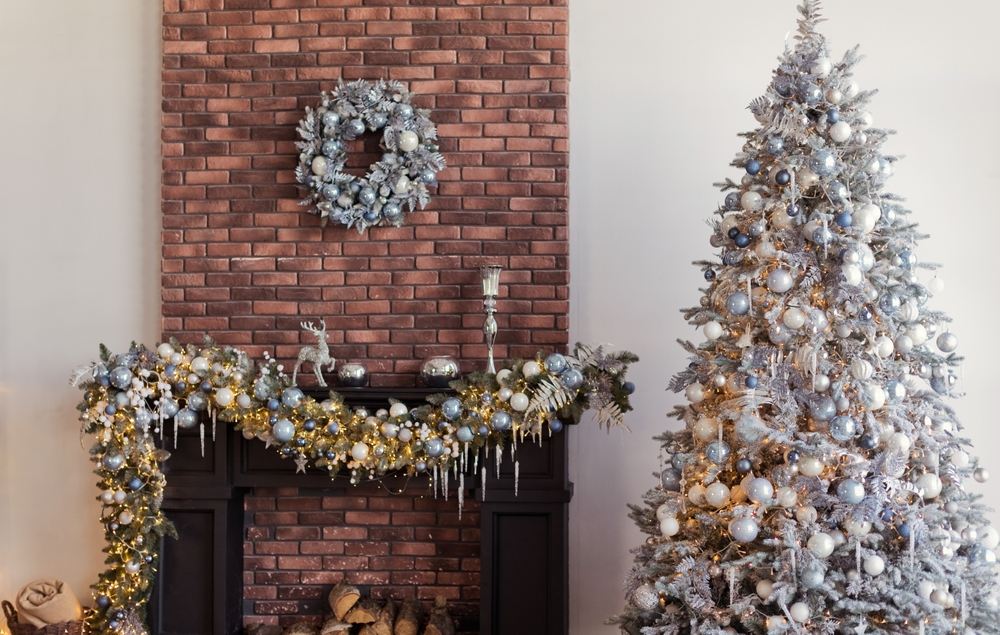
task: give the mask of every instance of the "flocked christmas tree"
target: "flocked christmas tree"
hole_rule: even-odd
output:
[[[741,181],[721,184],[727,196],[713,223],[712,245],[721,249],[720,261],[700,262],[709,284],[698,307],[686,311],[686,318],[704,332],[703,344],[684,343],[692,363],[671,382],[690,402],[675,411],[684,428],[661,436],[665,465],[660,482],[630,514],[649,537],[636,551],[636,563],[627,583],[628,606],[617,621],[630,633],[1000,633],[995,549],[1000,538],[966,483],[988,479],[987,470],[971,457],[954,412],[947,403],[956,382],[957,338],[948,330],[948,316],[927,306],[931,289],[921,282],[914,248],[921,237],[899,197],[884,189],[895,160],[881,149],[890,131],[874,127],[866,108],[873,92],[860,91],[851,76],[859,55],[852,49],[838,62],[831,61],[824,38],[815,30],[820,19],[817,0],[804,0],[794,47],[783,54],[767,93],[749,106],[760,126],[749,134],[733,165],[746,172]]]

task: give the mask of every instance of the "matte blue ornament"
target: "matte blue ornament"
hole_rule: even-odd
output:
[[[836,224],[841,228],[845,228],[850,227],[853,223],[853,216],[851,212],[847,211],[842,211],[836,215],[834,219]]]
[[[746,293],[739,291],[731,294],[727,299],[726,303],[727,309],[732,315],[739,316],[746,315],[750,309],[750,300]]]
[[[331,127],[338,125],[340,122],[340,117],[336,112],[328,111],[323,114],[322,119],[323,125]]]
[[[583,384],[584,378],[581,372],[576,369],[569,369],[560,375],[560,379],[566,387],[572,390],[578,389]]]
[[[425,450],[428,455],[435,458],[441,456],[444,451],[444,446],[443,441],[439,438],[431,438],[425,444]]]
[[[129,488],[136,491],[142,488],[144,484],[143,484],[142,480],[137,477],[133,477],[128,484]]]
[[[782,169],[777,172],[775,176],[775,182],[779,185],[783,186],[788,184],[791,180],[791,176],[787,169]]]
[[[791,219],[799,215],[801,211],[801,207],[797,204],[793,203],[788,205],[786,209],[786,213]]]
[[[187,387],[187,383],[183,381],[179,381],[174,384],[174,393],[182,393],[186,391]]]
[[[360,191],[359,196],[359,200],[365,205],[370,205],[375,202],[377,196],[374,190],[370,188],[366,187]]]
[[[98,376],[97,380],[100,385],[106,387],[110,385],[109,377],[105,373]]]
[[[477,429],[477,434],[480,436],[485,437],[489,435],[490,431],[488,427],[484,424],[481,424]]]
[[[901,537],[905,538],[909,538],[911,531],[911,527],[908,522],[904,521],[897,525],[897,531]]]
[[[857,432],[857,423],[852,417],[844,415],[840,415],[833,418],[830,422],[829,427],[829,431],[832,437],[839,441],[844,442],[854,438]]]
[[[332,460],[336,458],[337,455],[335,451],[331,450],[328,450],[325,454],[325,456],[328,460]]]
[[[711,269],[706,269],[703,275],[705,279],[705,280],[710,282],[714,280],[716,276],[716,275],[715,271]]]
[[[748,375],[744,382],[745,386],[749,389],[753,389],[757,388],[759,381],[757,377],[753,375]]]
[[[668,491],[680,491],[682,476],[679,470],[672,468],[666,468],[661,473],[661,484],[663,488]]]
[[[466,443],[471,442],[474,437],[473,431],[467,426],[462,426],[457,429],[456,434],[456,438],[461,442]]]
[[[184,429],[189,429],[195,427],[199,421],[199,415],[194,411],[188,408],[182,408],[175,416],[175,421],[178,427]]]
[[[280,403],[278,399],[274,398],[270,398],[267,402],[267,410],[276,410],[280,407]]]
[[[286,443],[294,437],[296,431],[293,423],[284,417],[273,424],[271,432],[274,439],[280,443]]]
[[[727,236],[731,239],[735,239],[740,233],[740,231],[738,227],[732,227],[727,231]]]
[[[105,408],[104,410],[105,414],[110,416],[114,415],[117,411],[117,407],[116,406],[112,404],[108,404]]]
[[[850,504],[858,504],[864,499],[865,493],[865,489],[862,483],[854,479],[846,479],[837,484],[837,496],[844,502]]]
[[[730,210],[735,210],[739,209],[741,205],[740,200],[740,194],[737,192],[731,192],[726,195],[724,206]]]
[[[746,162],[745,167],[746,172],[751,175],[757,175],[761,169],[761,162],[755,159],[752,159]]]
[[[563,422],[558,419],[553,419],[549,421],[549,428],[552,433],[557,433],[563,430],[564,426]]]
[[[170,364],[170,365],[165,366],[164,371],[165,376],[169,379],[172,380],[176,374],[177,370],[175,365]]]
[[[811,416],[818,421],[829,421],[836,413],[836,406],[832,398],[828,397],[821,397],[811,401],[809,405]]]
[[[744,474],[749,473],[752,469],[752,464],[750,460],[746,458],[742,458],[737,461],[736,466],[737,471]]]
[[[880,517],[883,522],[891,522],[895,516],[895,512],[890,508],[886,508],[882,510]]]
[[[418,461],[415,465],[415,467],[418,472],[422,472],[426,471],[427,467],[427,466],[426,462],[422,461]]]
[[[810,167],[815,174],[822,177],[831,176],[837,167],[836,156],[828,150],[821,149],[814,152],[810,160]]]
[[[860,437],[858,442],[860,447],[867,450],[871,450],[878,446],[878,439],[875,435],[866,433]]]
[[[201,391],[207,393],[211,391],[213,387],[210,381],[206,380],[201,383],[199,387]]]
[[[362,135],[365,131],[365,125],[363,121],[359,119],[354,119],[349,122],[348,127],[348,133],[351,135],[356,137]]]
[[[283,404],[289,407],[294,408],[299,406],[304,398],[304,394],[302,390],[294,386],[285,389],[282,393],[281,399]]]
[[[636,389],[636,385],[630,381],[625,381],[622,386],[624,392],[628,395],[630,395],[634,393]]]
[[[707,459],[716,464],[722,464],[726,462],[731,452],[730,447],[725,441],[713,441],[706,446],[705,452]]]
[[[108,625],[112,630],[116,630],[118,629],[120,625],[118,621],[116,620],[109,620]]]
[[[734,242],[738,247],[743,248],[747,247],[750,243],[751,239],[747,234],[739,233],[735,238]]]
[[[125,461],[124,457],[120,454],[105,454],[102,460],[102,466],[106,469],[112,471],[116,471],[122,467]]]
[[[111,370],[109,374],[109,380],[111,384],[117,388],[124,390],[130,387],[133,376],[132,371],[123,366],[118,366]]]
[[[830,108],[826,114],[826,119],[828,123],[833,124],[837,123],[840,119],[839,109],[835,108]]]
[[[165,418],[169,418],[174,416],[179,411],[179,407],[176,401],[170,398],[166,398],[160,400],[160,411],[164,419]]]
[[[504,411],[496,411],[491,415],[490,423],[493,429],[499,431],[505,431],[511,427],[512,421],[511,415]]]
[[[203,393],[198,392],[190,394],[187,399],[187,407],[198,412],[207,408],[208,401]]]
[[[312,419],[309,419],[303,422],[303,429],[307,431],[314,431],[317,425],[316,421]]]
[[[784,148],[784,143],[783,139],[779,136],[770,136],[767,141],[767,150],[770,154],[775,155],[781,153]]]
[[[462,405],[459,399],[453,398],[448,398],[441,405],[442,414],[449,420],[455,420],[462,414]]]
[[[545,366],[548,371],[555,374],[562,373],[567,367],[567,363],[565,358],[562,354],[554,353],[548,356],[545,360]]]
[[[102,595],[97,598],[97,604],[100,609],[105,610],[110,607],[111,601],[109,597],[104,595]]]
[[[327,139],[322,145],[322,153],[328,157],[332,157],[339,153],[342,149],[342,145],[339,140],[333,139]]]

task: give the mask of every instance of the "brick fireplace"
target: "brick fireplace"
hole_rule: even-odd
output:
[[[380,386],[419,402],[424,393],[412,389],[421,360],[440,353],[457,357],[467,371],[481,367],[485,357],[478,266],[503,265],[497,357],[531,357],[540,349],[565,348],[568,336],[567,205],[567,0],[164,0],[162,91],[162,335],[195,342],[207,333],[220,342],[240,345],[256,359],[266,352],[288,361],[308,339],[298,322],[326,318],[333,355],[339,360],[364,362],[371,373],[371,388],[350,397],[359,403],[385,401]],[[190,438],[171,461],[166,509],[182,530],[180,543],[165,543],[162,578],[154,598],[154,630],[159,633],[238,632],[243,622],[287,623],[320,616],[323,595],[342,577],[377,595],[426,599],[444,594],[465,631],[538,633],[565,630],[565,506],[570,494],[565,467],[565,436],[522,460],[522,495],[514,498],[510,479],[491,480],[483,505],[473,500],[484,484],[469,478],[466,509],[459,520],[456,502],[429,499],[421,482],[411,482],[402,495],[395,484],[349,488],[320,474],[298,475],[270,452],[225,434],[201,460]],[[417,105],[431,109],[448,163],[428,209],[410,214],[403,228],[375,228],[362,235],[337,227],[323,228],[297,205],[295,126],[304,109],[340,80],[390,78],[407,82]],[[377,150],[370,139],[352,149],[352,162],[362,170]],[[517,575],[536,581],[531,600],[514,593],[525,585]]]

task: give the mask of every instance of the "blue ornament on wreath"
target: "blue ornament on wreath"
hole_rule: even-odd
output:
[[[583,383],[584,379],[582,373],[576,369],[569,369],[560,376],[562,383],[569,389],[574,390],[580,387]]]
[[[505,431],[511,427],[512,421],[511,415],[504,411],[496,411],[491,417],[490,423],[494,430],[501,431]]]
[[[442,414],[449,420],[454,420],[459,417],[462,411],[462,406],[461,401],[455,398],[450,398],[441,403],[441,408]]]
[[[410,94],[402,82],[381,80],[374,82],[360,80],[348,83],[340,83],[334,91],[322,93],[320,109],[308,108],[298,127],[300,160],[296,172],[296,181],[310,190],[302,203],[325,224],[331,220],[361,232],[368,227],[378,225],[400,226],[404,221],[405,211],[424,207],[431,200],[428,188],[437,182],[437,173],[445,167],[445,162],[436,145],[437,132],[426,111],[414,109],[410,103]],[[359,178],[342,171],[347,162],[347,142],[360,137],[368,131],[381,134],[382,157],[370,166],[364,177]]]
[[[557,374],[562,373],[567,367],[567,363],[564,356],[558,353],[554,353],[545,358],[545,367],[549,372]]]

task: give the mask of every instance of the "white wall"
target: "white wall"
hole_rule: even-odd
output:
[[[786,34],[795,27],[795,1],[735,2],[728,0],[571,0],[571,198],[572,336],[585,341],[606,340],[639,353],[644,360],[635,368],[637,412],[630,418],[631,432],[602,433],[585,425],[573,431],[571,464],[577,491],[571,509],[571,632],[575,635],[615,632],[601,623],[622,606],[621,585],[640,535],[626,516],[625,503],[636,502],[654,482],[658,448],[650,436],[675,423],[663,416],[678,400],[664,389],[669,377],[687,363],[674,338],[694,336],[677,310],[698,303],[701,275],[689,262],[711,254],[705,221],[721,199],[711,184],[737,173],[727,165],[742,144],[736,134],[756,126],[745,105],[764,90]],[[963,383],[968,395],[957,407],[982,456],[1000,454],[1000,437],[995,432],[995,361],[1000,355],[994,322],[998,307],[995,257],[1000,229],[1000,119],[995,115],[1000,92],[1000,42],[995,33],[1000,4],[985,0],[944,3],[923,1],[837,2],[827,1],[825,30],[836,52],[860,42],[868,57],[859,68],[861,86],[881,88],[871,110],[877,122],[900,131],[889,149],[908,156],[898,167],[890,189],[906,196],[923,228],[932,235],[918,255],[945,264],[946,290],[932,302],[951,313],[967,357]],[[1000,507],[1000,493],[995,489],[986,499]]]
[[[51,576],[67,580],[81,598],[86,598],[103,560],[95,480],[81,442],[75,408],[80,392],[67,384],[71,369],[96,357],[98,341],[120,350],[133,338],[151,342],[159,333],[159,3],[149,0],[54,1],[0,0],[0,253],[0,599],[12,599],[18,587],[36,577]]]

